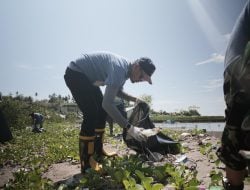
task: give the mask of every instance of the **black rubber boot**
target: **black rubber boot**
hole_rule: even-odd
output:
[[[112,157],[117,155],[117,153],[115,152],[108,152],[104,150],[103,145],[104,139],[104,135],[105,129],[96,129],[95,132],[96,136],[95,137],[95,152],[98,158],[98,160],[102,160],[102,157],[105,156]]]
[[[92,169],[96,171],[101,171],[102,167],[102,165],[96,161],[93,157],[94,151],[94,143],[95,137],[93,136],[80,136],[79,141],[79,151],[81,167],[81,173],[85,173],[86,170],[91,168]]]
[[[225,190],[243,190],[244,188],[244,183],[242,183],[242,184],[238,186],[234,186],[230,184],[227,178],[223,177],[222,182],[223,186]]]

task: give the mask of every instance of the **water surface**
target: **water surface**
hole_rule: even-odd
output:
[[[224,122],[218,122],[202,123],[184,123],[176,122],[172,124],[168,123],[155,123],[156,128],[157,127],[166,128],[183,129],[196,129],[194,128],[201,129],[206,129],[208,131],[219,131],[219,132],[223,131],[225,124]]]

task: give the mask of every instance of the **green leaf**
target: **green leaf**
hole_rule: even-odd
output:
[[[67,187],[68,186],[64,184],[60,184],[60,185],[57,190],[65,190]]]
[[[195,178],[191,179],[188,183],[188,186],[197,186],[201,183],[196,179]]]
[[[157,183],[152,185],[152,190],[160,190],[164,188],[163,184]]]
[[[126,190],[128,190],[130,186],[130,184],[128,180],[123,180],[122,183],[123,181],[123,185],[124,185]]]
[[[140,171],[139,170],[135,170],[136,175],[142,180],[145,178],[144,174]]]
[[[221,180],[221,175],[219,174],[215,174],[211,176],[212,181],[217,181]]]
[[[115,171],[115,172],[114,176],[116,181],[119,182],[121,182],[123,178],[123,176],[122,171]]]
[[[151,188],[151,183],[153,182],[153,178],[151,177],[144,177],[143,181],[142,179],[142,184],[143,186],[146,190],[150,190]]]
[[[143,186],[139,184],[136,184],[134,188],[131,189],[135,190],[144,190]]]

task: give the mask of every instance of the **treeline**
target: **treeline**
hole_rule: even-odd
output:
[[[49,99],[39,100],[34,101],[34,99],[30,96],[24,96],[17,92],[15,96],[10,95],[6,96],[2,96],[0,92],[0,109],[4,114],[6,118],[9,127],[17,129],[23,128],[31,125],[31,119],[28,115],[33,112],[38,112],[42,114],[46,117],[46,122],[61,122],[65,120],[74,121],[77,117],[77,113],[71,112],[66,114],[65,118],[60,117],[60,110],[57,109],[63,104],[66,103],[74,102],[74,99],[69,96],[63,96],[55,94],[49,95]],[[179,122],[224,122],[224,116],[201,116],[199,112],[195,109],[189,109],[188,111],[184,110],[177,112],[173,113],[169,113],[165,111],[156,112],[152,109],[150,116],[153,122],[165,122],[169,120]],[[142,98],[150,105],[152,100],[147,97],[151,97],[146,95]],[[36,96],[38,95],[36,92]]]
[[[4,114],[5,118],[6,121],[9,127],[13,129],[21,129],[31,125],[31,119],[28,115],[33,112],[38,112],[42,114],[46,117],[46,122],[61,122],[65,120],[65,119],[68,120],[72,121],[76,118],[76,114],[74,113],[70,113],[64,118],[61,117],[59,112],[55,111],[58,109],[56,109],[58,105],[53,103],[49,103],[46,101],[35,101],[30,97],[26,97],[18,95],[19,96],[14,97],[10,96],[1,96],[0,105],[0,109],[3,114]]]
[[[171,122],[224,122],[225,120],[226,119],[222,116],[194,116],[176,115],[165,115],[159,114],[153,113],[155,114],[151,114],[151,116],[150,116],[153,122],[157,123],[168,122],[168,121]]]
[[[153,110],[152,109],[152,114],[156,114],[170,116],[201,116],[201,114],[197,111],[199,110],[194,109],[191,109],[187,110],[182,110],[179,112],[177,112],[169,113],[165,111],[161,111],[157,112]]]

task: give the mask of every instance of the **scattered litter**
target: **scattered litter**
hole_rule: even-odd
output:
[[[180,162],[185,163],[188,159],[186,155],[182,155],[182,156],[177,159],[176,159],[175,163],[182,163]]]
[[[141,133],[148,137],[158,134],[160,131],[160,129],[158,128],[154,128],[152,129],[143,129],[142,128]]]
[[[192,135],[189,133],[183,133],[182,132],[181,137],[187,137]]]

